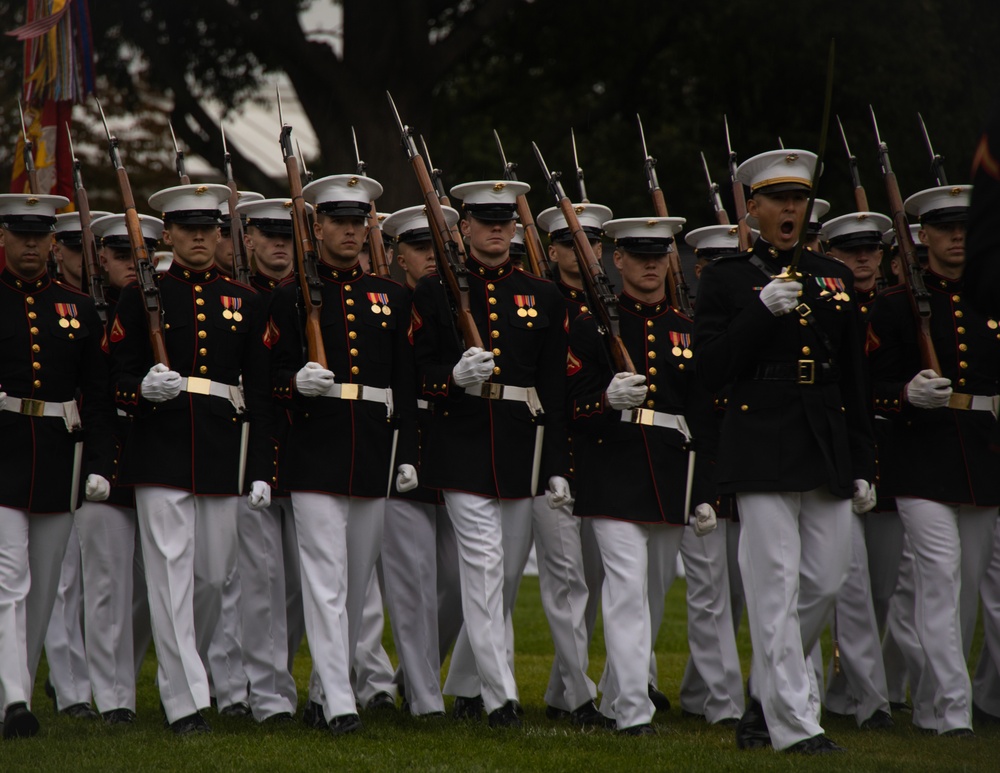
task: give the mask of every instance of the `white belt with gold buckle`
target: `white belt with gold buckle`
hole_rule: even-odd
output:
[[[654,426],[677,430],[689,441],[692,437],[684,416],[665,413],[643,408],[621,411],[621,421],[646,426]]]
[[[245,410],[245,402],[238,386],[226,384],[199,377],[181,377],[181,390],[193,394],[218,397],[228,400],[240,414]]]
[[[80,428],[81,424],[78,407],[75,401],[58,402],[44,401],[31,398],[19,398],[8,395],[3,410],[33,417],[41,417],[60,418],[64,420],[67,430],[71,432]]]
[[[492,400],[505,400],[525,403],[533,416],[543,412],[535,387],[522,387],[492,382],[485,382],[478,386],[467,387],[465,391],[467,395]]]

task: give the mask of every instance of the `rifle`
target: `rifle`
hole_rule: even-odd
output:
[[[370,211],[367,219],[368,229],[368,243],[372,270],[375,275],[386,278],[390,277],[390,269],[386,255],[377,213],[377,209],[374,200],[370,202]],[[355,131],[352,125],[352,136],[356,159],[356,174],[360,176],[366,176],[365,171],[367,167],[366,163],[361,159]]]
[[[150,339],[154,360],[159,363],[169,367],[163,331],[162,311],[159,290],[155,277],[155,271],[146,247],[127,172],[122,163],[118,147],[118,139],[111,133],[100,101],[95,97],[105,128],[109,145],[109,156],[115,169],[122,198],[127,232],[138,281],[145,305]]]
[[[737,178],[738,163],[736,154],[732,147],[729,130],[727,116],[724,115],[724,123],[732,189],[738,229],[738,245],[740,251],[748,251],[751,246],[751,235],[750,230],[746,223],[746,199],[742,183]]]
[[[571,139],[574,161],[576,168],[576,175],[580,193],[580,199],[581,203],[589,203],[589,199],[586,192],[584,177],[584,172],[579,162],[575,137],[575,133],[571,126]]]
[[[250,284],[250,267],[243,237],[243,228],[242,219],[236,210],[239,200],[239,195],[232,168],[231,155],[228,150],[225,133],[224,124],[220,124],[224,156],[224,171],[230,192],[228,203],[230,218],[230,230],[234,251],[234,268],[235,278],[243,284]]]
[[[923,137],[931,158],[931,170],[938,186],[944,186],[948,185],[946,175],[943,166],[944,158],[939,154],[935,153],[925,124],[921,114],[918,111],[918,117]]]
[[[548,186],[562,212],[572,235],[576,254],[588,298],[588,305],[595,315],[601,333],[605,336],[615,368],[620,372],[637,372],[620,335],[618,298],[612,292],[610,283],[595,255],[586,234],[580,224],[574,208],[559,181],[560,172],[550,172],[537,145],[532,142],[534,153],[542,169]]]
[[[442,205],[428,171],[429,165],[419,153],[413,138],[413,129],[403,123],[390,93],[386,91],[400,133],[401,145],[411,164],[424,199],[425,208],[434,244],[438,272],[445,281],[445,286],[455,319],[456,329],[466,348],[476,347],[483,348],[482,340],[471,313],[468,272],[460,253],[458,244],[444,216]]]
[[[427,144],[422,134],[420,138],[423,149],[427,167],[437,196],[441,206],[451,206],[450,200],[445,191],[442,178],[442,171],[433,165]],[[464,242],[456,224],[451,229],[452,237],[456,244],[460,255],[463,261],[467,258]]]
[[[186,172],[184,154],[179,146],[172,126],[172,122],[168,121],[168,125],[171,135],[175,151],[175,168],[182,185],[186,185],[190,184],[190,179]]]
[[[931,336],[930,323],[931,318],[930,295],[925,285],[922,270],[916,255],[897,179],[891,167],[887,144],[881,139],[873,108],[870,108],[878,148],[878,156],[885,185],[899,253],[905,263],[905,270],[901,272],[902,280],[906,287],[917,324],[917,342],[923,369],[933,369],[938,374],[942,373]]]
[[[322,295],[323,284],[318,272],[318,257],[310,235],[305,203],[303,198],[300,172],[297,159],[293,151],[291,137],[292,127],[282,120],[280,93],[276,87],[280,129],[279,142],[284,160],[292,204],[292,218],[297,271],[305,315],[304,321],[308,359],[326,368],[327,362],[320,323],[323,300]]]
[[[689,289],[685,280],[678,254],[671,243],[667,249],[668,273],[668,283],[670,291],[672,305],[688,317],[693,316],[693,309],[690,299]],[[646,144],[641,118],[637,113],[639,128],[643,151],[645,157],[644,166],[650,193],[653,201],[654,211],[657,217],[669,217],[668,211],[662,191],[659,185],[655,169],[656,159],[649,154]]]
[[[837,115],[837,121],[846,153],[848,158],[849,170],[849,174],[854,192],[856,207],[859,212],[865,212],[870,211],[865,190],[860,180],[858,168],[857,157],[851,152],[842,123]]]
[[[722,203],[720,194],[718,184],[714,182],[710,173],[704,153],[700,153],[708,187],[709,199],[715,213],[718,225],[730,225],[728,215]]]
[[[92,219],[88,196],[82,179],[81,164],[75,154],[69,122],[65,124],[71,154],[75,204],[79,214],[82,237],[82,248],[90,293],[102,324],[107,322],[108,304],[105,295],[105,286],[97,255],[96,241],[91,226]]]
[[[38,195],[42,194],[37,172],[34,164],[33,153],[33,144],[28,135],[22,107],[20,99],[18,99],[18,105],[22,130],[23,146],[23,162],[28,180],[29,192]],[[62,280],[63,277],[61,267],[55,257],[52,247],[50,247],[46,268],[50,276],[57,280]]]
[[[552,280],[554,275],[551,264],[547,257],[547,253],[542,244],[526,196],[522,194],[517,197],[516,202],[518,216],[523,228],[524,241],[530,267],[533,274]],[[516,182],[516,163],[507,161],[498,133],[494,128],[494,138],[504,166],[503,179]]]

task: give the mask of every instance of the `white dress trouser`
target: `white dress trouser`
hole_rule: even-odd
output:
[[[881,515],[853,515],[851,522],[851,554],[848,575],[837,596],[834,613],[834,627],[839,653],[839,670],[834,670],[834,660],[831,661],[823,704],[830,710],[843,715],[854,715],[859,726],[878,710],[889,712],[889,701],[877,622],[874,610],[864,523],[866,519],[881,517]]]
[[[917,498],[897,497],[897,504],[914,558],[915,584],[915,618],[917,634],[924,653],[926,674],[922,674],[920,688],[914,696],[914,722],[939,733],[958,728],[971,728],[971,686],[966,661],[975,626],[980,583],[988,565],[998,509],[963,505],[950,505]]]
[[[737,494],[741,523],[739,556],[753,647],[751,688],[761,702],[774,747],[781,750],[805,739],[822,733],[816,682],[810,676],[806,655],[811,651],[831,613],[837,593],[847,574],[850,556],[851,501],[835,497],[825,488],[804,492],[748,492]]]
[[[224,583],[219,621],[201,655],[209,675],[211,692],[216,701],[216,706],[220,711],[238,703],[248,703],[248,682],[242,658],[242,624],[240,608],[241,582],[238,557],[236,564]],[[241,507],[247,507],[244,497],[240,497]]]
[[[355,648],[352,668],[354,688],[356,699],[364,706],[381,692],[395,697],[394,670],[382,643],[384,628],[384,608],[380,567],[382,556],[378,556],[367,587],[357,642]]]
[[[668,586],[674,577],[683,529],[677,526],[640,524],[608,518],[592,518],[593,528],[601,552],[605,572],[602,599],[607,662],[600,686],[602,693],[601,712],[615,719],[619,730],[651,722],[654,708],[648,696],[648,671],[652,646],[651,597],[650,588],[651,574],[656,574],[657,581]],[[651,573],[650,566],[655,562],[660,568]]]
[[[538,567],[541,604],[548,621],[555,651],[553,671],[560,673],[557,681],[551,678],[545,697],[546,704],[570,712],[596,698],[596,686],[587,675],[589,639],[585,619],[589,594],[585,576],[581,534],[583,520],[572,515],[570,506],[552,510],[543,494],[533,499],[533,529]]]
[[[387,604],[398,658],[403,675],[405,696],[412,714],[419,715],[445,711],[441,688],[441,664],[440,617],[461,609],[461,593],[454,531],[444,506],[391,497],[387,502],[383,537],[382,562]],[[442,556],[451,556],[451,562],[442,562]]]
[[[243,667],[249,684],[249,703],[255,719],[259,721],[280,713],[295,713],[297,705],[297,691],[290,669],[286,575],[284,541],[286,533],[285,521],[293,521],[290,498],[277,496],[266,509],[252,510],[242,497],[238,512],[240,598]]]
[[[42,650],[44,637],[57,591],[62,560],[73,522],[71,513],[29,515],[27,511],[0,506],[0,712],[15,701],[30,703],[35,674]]]
[[[692,526],[685,527],[679,550],[685,567],[687,590],[687,612],[689,655],[680,687],[680,703],[683,710],[704,716],[709,723],[740,717],[745,709],[743,681],[733,622],[727,552],[729,522],[720,518],[716,530],[702,537],[696,535]]]
[[[142,562],[136,511],[102,502],[85,502],[76,512],[75,519],[80,541],[82,561],[86,652],[90,679],[96,705],[101,713],[120,708],[136,711],[136,674],[142,653],[135,650],[135,630],[150,628],[148,601],[144,573],[134,571],[135,560]]]
[[[237,560],[236,516],[238,497],[198,497],[186,491],[154,486],[136,486],[135,493],[158,667],[157,677],[161,699],[170,723],[210,706],[208,675],[199,652],[205,651],[221,615],[223,586],[232,573]]]
[[[304,614],[314,672],[321,690],[324,715],[328,720],[357,712],[351,674],[367,594],[382,538],[385,500],[356,498],[317,493],[293,492],[291,496],[299,548]]]
[[[507,614],[513,605],[522,571],[530,551],[532,530],[532,499],[499,500],[461,492],[445,491],[444,498],[458,543],[464,624],[456,642],[443,692],[450,695],[469,697],[482,695],[486,711],[491,712],[518,696],[511,663],[513,655],[508,646]]]
[[[980,587],[983,614],[984,642],[983,647],[973,680],[973,698],[975,705],[992,715],[1000,717],[1000,672],[997,667],[1000,662],[1000,520],[994,528],[993,544],[990,562]]]
[[[54,689],[57,709],[61,710],[76,704],[90,705],[92,697],[84,640],[81,557],[81,548],[76,527],[71,530],[61,568],[58,588],[44,642],[46,657],[49,668],[49,681]]]

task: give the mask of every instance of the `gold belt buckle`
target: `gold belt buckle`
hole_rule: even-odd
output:
[[[358,400],[361,395],[361,385],[352,383],[343,383],[341,386],[340,398],[346,400]]]
[[[650,409],[640,408],[635,410],[633,416],[633,423],[651,427],[654,424],[655,412]]]
[[[970,394],[959,393],[953,392],[949,398],[948,405],[949,408],[963,410],[971,410],[973,396]]]
[[[498,400],[503,398],[503,384],[491,382],[482,383],[481,392],[481,397],[492,400]]]
[[[211,380],[198,377],[188,377],[187,391],[192,394],[198,394],[207,396],[211,394]]]
[[[28,398],[21,398],[20,413],[34,417],[44,417],[45,402],[40,400]]]
[[[805,360],[801,359],[798,362],[798,370],[797,383],[810,385],[815,383],[815,361],[810,359]]]

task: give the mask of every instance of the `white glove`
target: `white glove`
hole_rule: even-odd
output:
[[[801,283],[796,281],[786,281],[782,279],[773,279],[760,292],[760,299],[771,313],[775,316],[780,316],[788,313],[799,304],[799,297],[803,288]]]
[[[397,467],[396,486],[398,493],[405,493],[417,488],[419,484],[417,471],[413,465],[407,464],[402,464]]]
[[[98,502],[107,500],[110,494],[111,488],[110,482],[102,476],[97,474],[88,474],[85,485],[85,496],[88,501]]]
[[[299,393],[306,397],[314,397],[326,393],[334,383],[334,373],[315,362],[307,362],[305,366],[299,370],[295,377],[295,386]]]
[[[571,506],[574,502],[568,481],[564,478],[560,476],[551,476],[548,482],[548,489],[546,495],[546,500],[549,508],[554,510],[567,506]]]
[[[7,396],[7,392],[0,391],[0,410],[3,410],[6,404]]]
[[[271,486],[265,481],[257,480],[252,482],[250,492],[248,496],[248,504],[251,509],[256,510],[260,510],[269,506],[271,502]]]
[[[875,487],[865,480],[857,478],[854,482],[854,493],[852,499],[852,509],[855,514],[862,514],[868,512],[875,506],[877,497]]]
[[[717,528],[717,517],[714,509],[709,503],[700,503],[695,509],[694,531],[697,537],[703,537],[713,531]]]
[[[620,372],[615,375],[606,390],[607,401],[610,406],[617,410],[623,410],[635,408],[641,405],[647,393],[646,376],[625,372]]]
[[[161,363],[156,363],[142,380],[140,387],[142,396],[151,402],[160,403],[177,397],[181,390],[181,375]]]
[[[950,379],[940,377],[934,370],[926,369],[917,373],[905,388],[906,399],[912,405],[919,408],[931,409],[945,407],[948,403],[952,393],[951,383]]]
[[[460,359],[453,368],[452,375],[454,381],[457,386],[464,388],[478,385],[488,380],[493,373],[493,353],[477,347],[471,347],[465,351]]]

